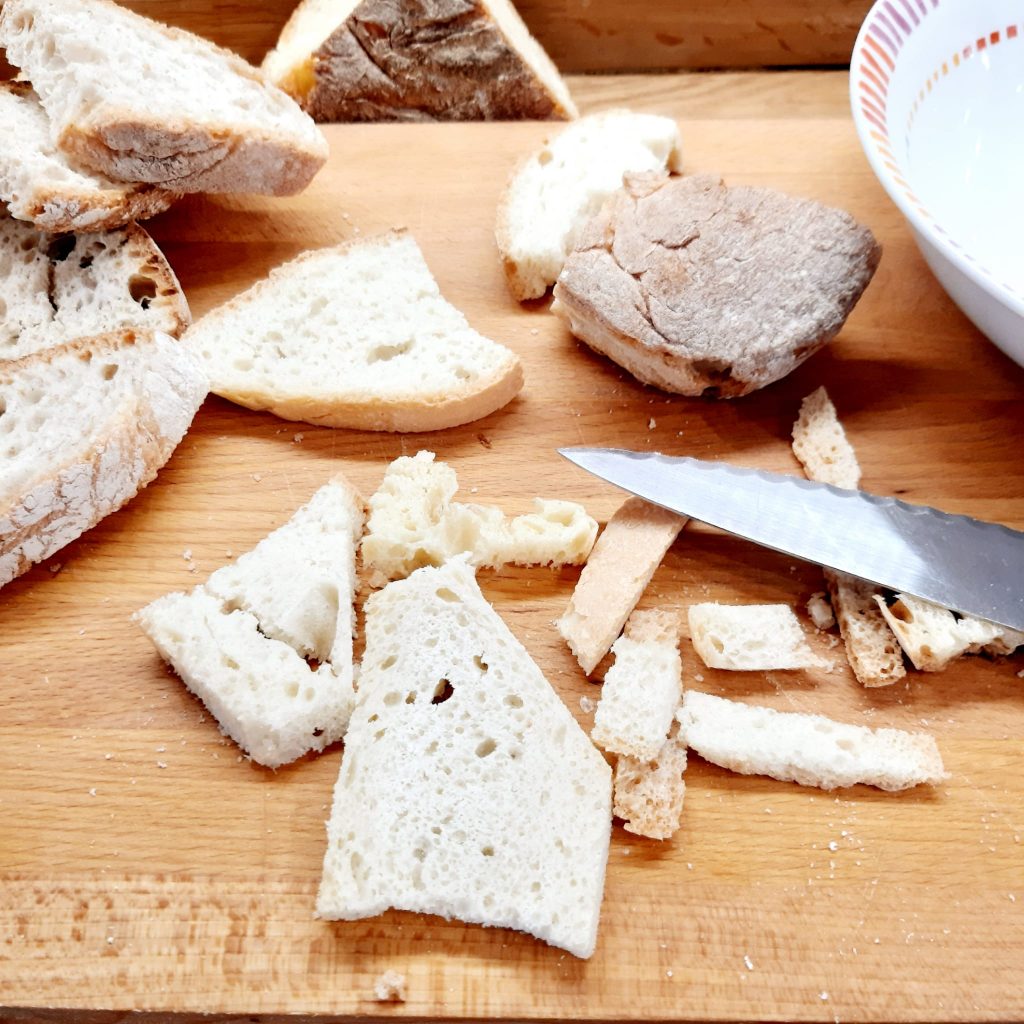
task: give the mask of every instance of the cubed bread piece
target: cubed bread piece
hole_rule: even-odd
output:
[[[709,668],[743,671],[789,670],[830,667],[830,663],[814,654],[808,645],[798,620],[790,607],[784,604],[762,605],[728,605],[716,603],[703,603],[690,606],[688,613],[691,636],[695,650]]]
[[[626,831],[649,838],[661,840],[670,838],[679,827],[685,794],[685,771],[687,764],[687,747],[678,734],[678,725],[674,724],[671,733],[655,757],[647,762],[626,756],[618,757],[613,778],[613,813],[623,820]]]

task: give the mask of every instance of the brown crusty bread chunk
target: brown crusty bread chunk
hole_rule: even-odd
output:
[[[650,172],[626,176],[625,182],[584,229],[555,286],[553,309],[585,343],[613,359],[642,381],[677,393],[728,398],[743,395],[782,378],[836,335],[873,275],[881,250],[870,231],[843,211],[764,188],[728,187],[715,175],[676,177]]]

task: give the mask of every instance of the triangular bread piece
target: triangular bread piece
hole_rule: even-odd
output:
[[[466,560],[456,559],[439,568],[427,567],[373,595],[366,603],[366,651],[328,827],[328,844],[317,908],[321,918],[354,920],[395,908],[452,917],[468,922],[521,929],[580,957],[590,957],[595,945],[611,826],[611,772],[531,658],[482,595]]]
[[[215,393],[247,407],[322,426],[391,431],[429,431],[458,425],[483,417],[507,404],[522,388],[522,367],[513,352],[473,331],[461,313],[443,298],[412,235],[398,231],[304,254],[271,272],[270,276],[199,320],[187,334],[205,361]]]
[[[36,563],[51,556],[135,496],[158,473],[184,435],[207,392],[207,380],[189,348],[161,333],[126,331],[80,340],[0,365],[0,567],[1,587]]]
[[[158,330],[176,337],[191,321],[189,308],[174,273],[150,236],[137,225],[102,233],[49,236],[28,223],[0,214],[0,309],[5,310],[0,323],[0,360],[14,359],[75,339],[127,328]]]
[[[578,112],[553,62],[532,36],[510,0],[470,0],[460,4],[436,0],[303,0],[286,23],[276,47],[267,55],[262,68],[271,81],[296,98],[317,121],[568,120]]]
[[[52,142],[48,117],[28,82],[1,82],[0,87],[0,199],[7,203],[11,215],[48,232],[87,231],[108,231],[156,215],[169,207],[176,197],[174,193],[148,185],[126,185],[73,167]]]
[[[166,27],[105,0],[7,0],[0,14],[0,43],[9,59],[33,85],[50,120],[51,141],[76,162],[116,181],[151,183],[176,192],[248,192],[282,195],[301,191],[325,162],[329,147],[313,122],[288,96],[265,81],[260,72],[235,55],[189,33]]]

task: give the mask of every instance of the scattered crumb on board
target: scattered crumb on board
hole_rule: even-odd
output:
[[[405,975],[392,970],[387,970],[377,978],[374,984],[374,997],[377,1002],[404,1002],[406,998],[406,986],[407,980]]]

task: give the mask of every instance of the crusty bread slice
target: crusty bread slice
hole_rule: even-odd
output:
[[[899,594],[890,606],[881,596],[874,597],[878,608],[917,670],[933,672],[945,670],[951,662],[964,655],[982,652],[998,655],[1009,654],[1024,644],[1024,633],[968,615],[959,616],[947,609],[926,600],[908,595]]]
[[[0,47],[33,85],[51,123],[51,141],[71,159],[115,181],[151,183],[175,192],[250,192],[283,195],[303,190],[327,158],[327,143],[311,119],[284,93],[267,83],[258,71],[237,56],[185,31],[168,28],[105,0],[6,0],[0,15]]]
[[[788,670],[831,667],[830,663],[814,654],[807,644],[805,636],[795,615],[789,605],[726,605],[713,602],[691,605],[688,612],[691,637],[695,650],[709,668],[743,671]]]
[[[165,595],[138,612],[134,617],[164,659],[168,661],[189,689],[205,703],[223,731],[257,762],[273,769],[342,739],[354,702],[353,636],[356,550],[364,519],[363,501],[340,474],[322,488],[282,526],[233,564],[225,566],[190,592]]]
[[[305,254],[271,272],[270,276],[199,320],[188,334],[206,362],[214,392],[251,409],[270,410],[281,417],[326,426],[403,432],[437,430],[476,420],[506,405],[523,387],[520,360],[509,349],[474,332],[462,314],[442,297],[413,237],[402,230]]]
[[[124,331],[68,343],[0,366],[0,587],[55,553],[130,500],[153,479],[180,442],[207,393],[207,381],[197,360],[187,347],[162,333]]]
[[[103,176],[84,172],[72,166],[52,142],[49,121],[30,85],[22,82],[0,82],[0,200],[6,202],[11,215],[48,232],[89,231],[108,231],[152,216],[166,209],[176,198],[175,194],[149,185],[129,185],[113,182]]]
[[[106,233],[52,236],[43,233],[30,224],[0,215],[0,361],[14,359],[75,339],[128,328],[157,330],[176,337],[190,322],[189,308],[176,277],[150,236],[136,224]]]
[[[929,735],[885,728],[876,729],[840,723],[820,715],[780,712],[765,707],[753,706],[688,690],[678,715],[683,741],[704,759],[744,775],[766,775],[781,781],[791,781],[828,790],[864,783],[892,792],[923,784],[934,785],[947,778],[935,740]]]
[[[848,489],[856,489],[860,486],[861,470],[855,453],[838,418],[835,407],[824,387],[820,387],[803,399],[792,433],[792,448],[808,479]]]
[[[536,511],[510,519],[497,507],[454,502],[458,484],[455,472],[445,463],[435,461],[434,453],[422,450],[414,457],[402,456],[388,466],[381,485],[369,501],[370,513],[361,553],[374,585],[406,576],[422,566],[437,566],[456,555],[467,552],[473,566],[496,568],[506,563],[556,566],[583,562],[593,546],[598,526],[579,504],[564,501],[535,499]]]
[[[612,646],[668,550],[688,520],[636,497],[626,500],[609,521],[594,545],[566,610],[556,624],[585,673],[589,676]]]
[[[322,918],[355,920],[396,908],[526,931],[579,957],[590,957],[595,945],[611,826],[611,771],[531,658],[479,591],[469,561],[460,557],[439,568],[427,567],[371,596],[366,603],[366,641],[357,704],[350,723],[327,831],[328,841],[316,911]]]
[[[404,121],[569,119],[577,113],[567,88],[551,60],[530,33],[510,0],[470,0],[453,5],[449,0],[302,0],[285,26],[277,44],[264,60],[263,70],[270,80],[293,96],[318,121]]]
[[[649,838],[661,840],[670,838],[679,827],[685,796],[685,771],[687,764],[687,747],[680,738],[678,723],[673,723],[670,734],[655,757],[648,762],[625,756],[618,757],[613,778],[613,813],[623,820],[626,831]]]
[[[613,110],[578,119],[517,165],[498,204],[496,240],[511,293],[520,301],[543,296],[557,278],[567,257],[573,251],[578,233],[610,194],[621,188],[625,172],[664,169],[681,170],[681,144],[677,124],[667,117]]]
[[[627,622],[625,632],[611,647],[616,661],[606,674],[590,737],[606,751],[627,756],[646,762],[655,759],[665,742],[682,694],[682,667],[678,644],[680,627],[679,615],[673,612],[657,610],[635,611]]]

